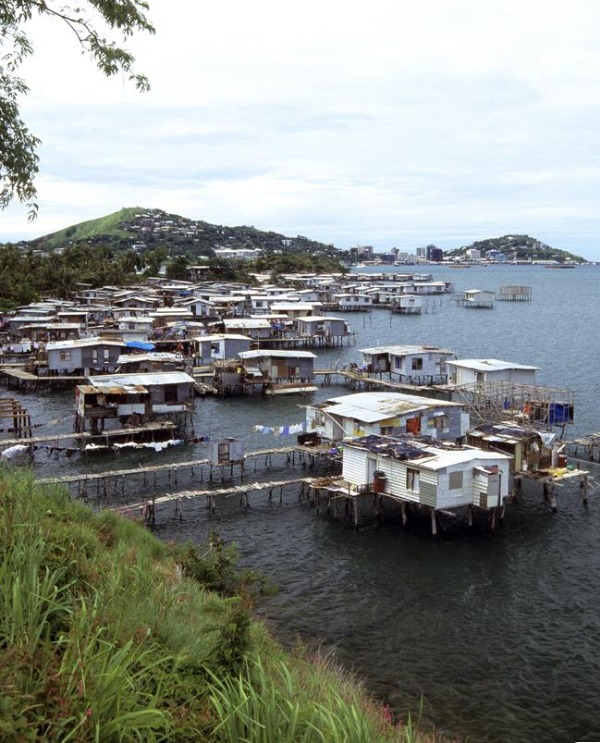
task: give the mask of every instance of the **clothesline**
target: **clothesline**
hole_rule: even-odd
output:
[[[273,427],[261,425],[255,425],[252,429],[253,432],[260,433],[263,435],[284,435],[284,436],[302,433],[305,431],[305,423],[300,423],[296,424]]]

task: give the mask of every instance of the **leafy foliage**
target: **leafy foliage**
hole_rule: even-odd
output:
[[[68,298],[76,292],[78,283],[87,283],[93,286],[121,283],[132,283],[140,280],[136,272],[141,266],[140,257],[132,251],[122,252],[116,256],[107,248],[75,245],[68,248],[61,253],[48,256],[39,255],[31,251],[23,252],[11,244],[0,248],[0,310],[8,310],[35,300],[46,294],[61,298]]]
[[[145,14],[149,7],[144,0],[85,0],[80,4],[64,3],[57,7],[44,0],[0,0],[0,44],[3,53],[0,62],[0,208],[5,208],[14,198],[26,203],[30,219],[37,215],[35,179],[40,164],[36,150],[41,141],[30,132],[20,115],[19,99],[28,92],[28,85],[18,75],[18,71],[25,58],[34,52],[24,27],[35,15],[60,20],[72,30],[78,43],[89,55],[104,74],[111,76],[123,71],[138,90],[146,91],[149,87],[147,77],[133,71],[134,57],[113,39],[105,37],[90,18],[94,18],[111,33],[116,33],[123,41],[138,31],[153,33],[154,29]]]

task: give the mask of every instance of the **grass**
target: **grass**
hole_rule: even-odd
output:
[[[235,552],[215,536],[204,552],[163,544],[140,525],[108,512],[95,513],[57,489],[37,488],[30,473],[10,471],[0,468],[0,739],[4,741],[207,741],[215,743],[370,743],[425,742],[412,725],[395,725],[388,710],[371,699],[358,680],[322,658],[308,655],[301,649],[287,655],[250,613],[256,576],[232,571]]]
[[[78,242],[101,235],[109,235],[119,237],[135,236],[133,232],[128,232],[122,229],[121,223],[132,219],[136,213],[146,211],[138,207],[129,207],[97,219],[85,221],[61,230],[44,237],[50,246],[55,247],[61,246],[70,241]]]

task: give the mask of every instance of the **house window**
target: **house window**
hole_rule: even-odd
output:
[[[414,492],[419,492],[419,470],[411,468],[407,468],[406,473],[406,484],[407,490]]]
[[[168,385],[165,385],[164,390],[164,397],[165,403],[175,403],[178,401],[177,386],[178,385],[172,384]]]
[[[108,348],[104,348],[106,349],[103,349],[103,356],[104,364],[106,364],[110,363],[110,352]]]
[[[411,360],[413,361],[412,362],[411,367],[412,371],[419,371],[423,369],[423,358],[421,357],[416,357]]]
[[[463,486],[463,471],[457,471],[455,472],[449,472],[449,489],[452,490],[461,489]]]
[[[98,351],[95,347],[93,350],[92,348],[92,362],[95,366],[98,362]]]
[[[381,426],[380,433],[381,435],[386,436],[392,436],[394,432],[394,427],[392,426]]]
[[[70,361],[71,357],[71,351],[69,350],[60,350],[59,353],[59,359],[62,361]]]
[[[402,367],[402,357],[400,357],[396,356],[395,358],[394,356],[394,365],[396,369],[401,369]]]

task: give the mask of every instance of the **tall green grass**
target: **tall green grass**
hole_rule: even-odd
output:
[[[59,490],[38,489],[29,473],[0,470],[0,741],[98,741],[207,741],[235,743],[366,743],[422,740],[411,727],[394,725],[382,707],[371,700],[357,680],[319,658],[285,654],[251,614],[255,576],[233,571],[234,552],[215,536],[204,550],[166,545],[137,524],[108,512],[94,513]]]

